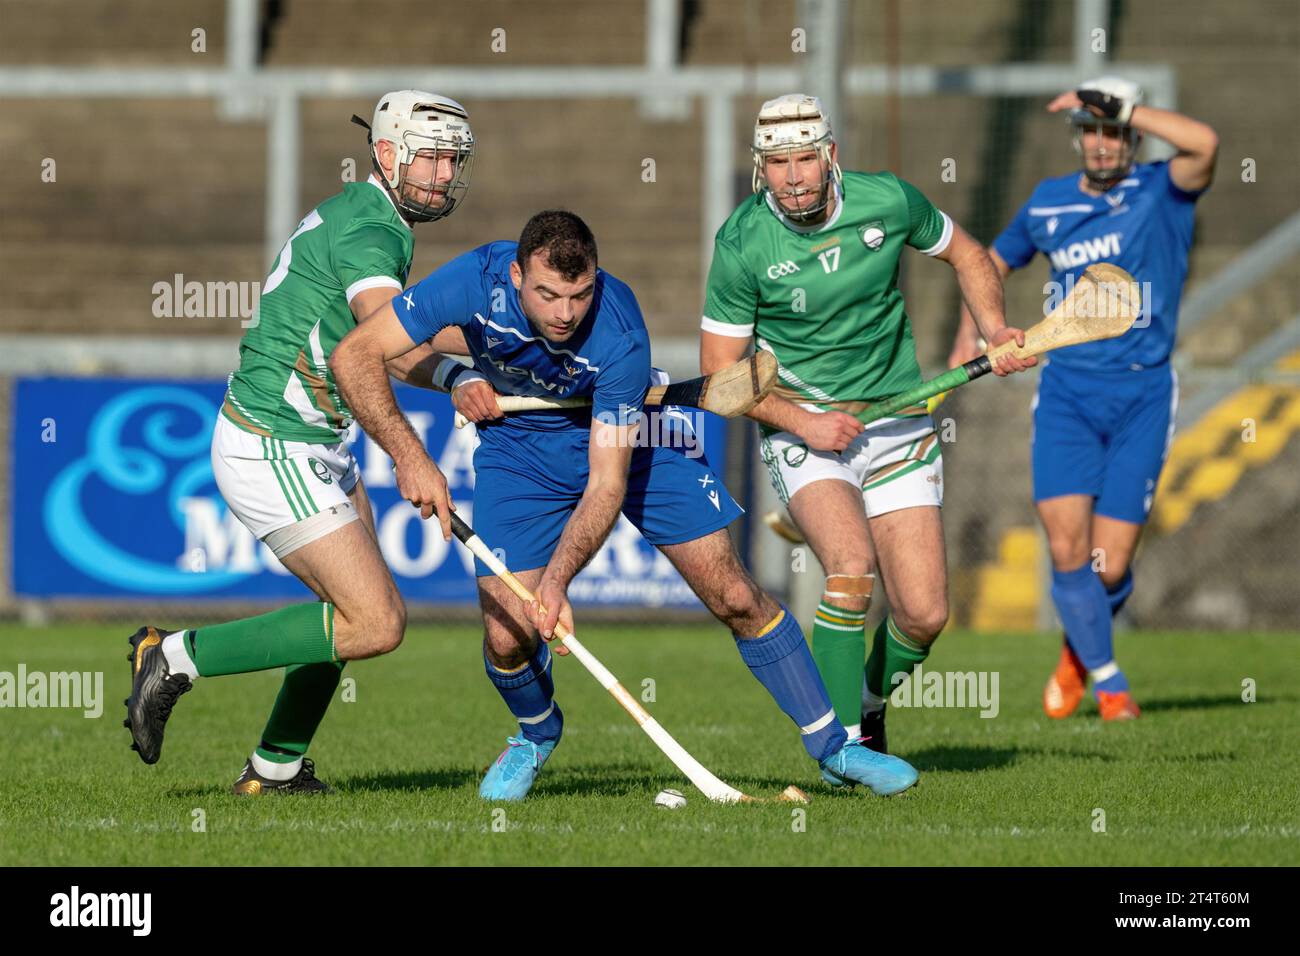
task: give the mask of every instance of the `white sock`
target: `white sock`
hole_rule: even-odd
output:
[[[856,724],[851,726],[845,726],[845,729],[850,741],[861,736],[860,728],[860,724]]]
[[[199,674],[197,668],[186,647],[184,637],[187,631],[180,631],[168,635],[162,640],[161,648],[167,663],[171,675],[184,674],[192,681],[198,678]]]
[[[263,778],[276,781],[281,781],[290,779],[298,773],[304,760],[300,757],[289,763],[280,763],[269,761],[253,752],[251,759],[254,771]]]

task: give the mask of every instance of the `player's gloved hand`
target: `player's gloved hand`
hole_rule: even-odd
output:
[[[1128,123],[1131,119],[1135,104],[1132,100],[1096,89],[1083,88],[1064,92],[1051,101],[1047,107],[1048,112],[1057,112],[1064,110],[1088,109],[1098,116],[1116,120],[1122,123]]]
[[[1037,365],[1037,356],[1021,358],[1009,353],[1001,356],[993,362],[993,373],[1001,378],[1012,373],[1023,371]],[[1011,327],[1003,327],[994,334],[990,344],[991,348],[1010,342],[1023,348],[1024,342],[1024,331]]]
[[[451,392],[451,400],[456,410],[468,420],[475,423],[483,421],[502,418],[504,414],[497,403],[498,395],[492,386],[485,379],[462,376]]]
[[[1085,87],[1076,91],[1077,97],[1085,107],[1103,117],[1115,120],[1121,123],[1128,123],[1135,105],[1132,100],[1112,92]]]
[[[863,424],[853,416],[843,412],[832,410],[819,413],[807,411],[805,421],[797,433],[813,450],[841,452],[864,430]]]
[[[411,502],[420,512],[422,519],[428,519],[436,511],[445,540],[451,541],[450,514],[456,509],[449,496],[447,481],[437,465],[422,451],[395,462],[394,467],[396,474],[399,492],[403,498]]]
[[[557,637],[556,629],[558,623],[566,633],[573,633],[573,618],[572,609],[567,598],[566,589],[556,581],[544,575],[535,593],[536,600],[527,605],[528,613],[544,640],[551,642]],[[568,655],[569,651],[562,643],[556,646],[556,653],[562,656]]]

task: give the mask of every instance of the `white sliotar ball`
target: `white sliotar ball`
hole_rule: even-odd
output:
[[[656,806],[664,807],[670,809],[678,809],[685,806],[687,801],[683,794],[679,791],[674,789],[666,789],[659,792],[656,797],[654,802]]]

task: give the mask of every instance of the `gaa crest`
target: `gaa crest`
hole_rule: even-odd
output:
[[[862,225],[858,231],[863,244],[871,251],[877,251],[882,245],[886,235],[883,220],[877,219]]]

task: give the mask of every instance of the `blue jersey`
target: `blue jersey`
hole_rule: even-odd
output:
[[[615,424],[630,424],[638,418],[650,380],[650,348],[648,334],[637,301],[627,284],[598,269],[590,307],[582,323],[565,343],[556,345],[542,337],[524,314],[508,270],[516,255],[516,241],[491,242],[453,259],[391,301],[399,320],[413,342],[422,343],[452,325],[461,327],[476,367],[500,394],[553,397],[592,397],[592,409],[576,413],[539,412],[511,415],[502,422],[483,424],[480,435],[499,429],[525,429],[533,431],[589,430],[592,414]]]
[[[1193,237],[1194,203],[1201,193],[1186,193],[1172,182],[1167,161],[1136,165],[1127,178],[1100,196],[1093,197],[1079,189],[1080,172],[1042,181],[992,247],[1012,269],[1026,266],[1038,251],[1049,259],[1052,281],[1066,291],[1091,262],[1110,262],[1128,271],[1139,282],[1144,301],[1142,314],[1129,331],[1117,338],[1063,348],[1051,354],[1051,364],[1083,371],[1151,368],[1167,362],[1175,343],[1177,315]]]

